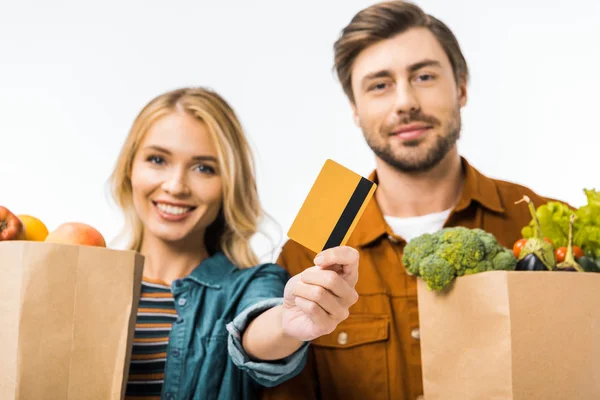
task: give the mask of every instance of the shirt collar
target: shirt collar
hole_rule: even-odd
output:
[[[461,196],[453,212],[459,212],[465,210],[474,201],[478,203],[482,206],[494,212],[501,213],[505,212],[495,181],[487,177],[474,168],[464,157],[461,157],[461,162],[465,176],[464,185]],[[362,215],[349,241],[349,246],[365,246],[384,236],[394,234],[385,220],[374,195]],[[378,179],[376,169],[370,174],[368,179],[378,184]]]

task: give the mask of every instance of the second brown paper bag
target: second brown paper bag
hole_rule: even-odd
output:
[[[512,272],[499,271],[477,274],[458,278],[446,294],[429,291],[425,283],[419,279],[418,294],[424,389],[425,400],[479,400],[582,399],[600,399],[600,274],[571,272]]]

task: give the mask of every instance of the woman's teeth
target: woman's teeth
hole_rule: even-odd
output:
[[[168,214],[175,215],[179,215],[184,214],[188,212],[193,208],[191,207],[183,207],[175,206],[159,203],[157,203],[157,207],[162,211]]]

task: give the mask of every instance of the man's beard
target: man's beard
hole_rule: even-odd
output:
[[[418,173],[427,172],[440,163],[454,146],[460,137],[461,121],[460,110],[457,109],[445,135],[439,135],[434,137],[435,141],[423,156],[418,158],[402,158],[394,154],[389,142],[385,143],[381,143],[373,134],[366,134],[365,136],[367,143],[374,153],[387,164],[404,173]],[[434,129],[442,124],[436,118],[418,113],[419,114],[413,114],[401,122],[403,125],[415,122],[424,122],[433,125]],[[414,141],[407,141],[402,145],[406,148],[417,147],[422,143],[416,140]],[[381,133],[387,135],[387,131]]]

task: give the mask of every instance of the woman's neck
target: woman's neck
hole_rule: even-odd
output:
[[[166,242],[152,235],[144,235],[140,252],[145,258],[144,273],[144,277],[155,280],[160,280],[170,285],[174,280],[182,278],[190,274],[204,259],[208,258],[209,254],[204,245],[204,241],[195,241],[194,245],[176,244]]]

